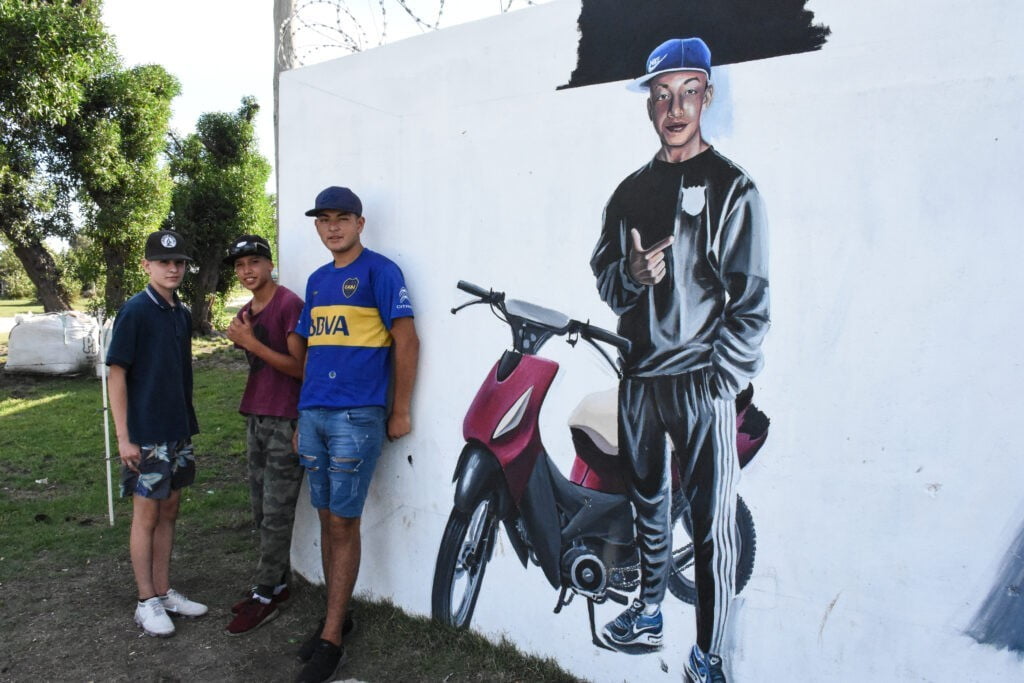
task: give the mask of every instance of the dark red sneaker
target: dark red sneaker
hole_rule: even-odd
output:
[[[231,612],[236,614],[252,599],[253,591],[249,591],[246,597],[240,600],[231,607]],[[289,587],[285,587],[280,593],[272,597],[272,603],[276,605],[284,602],[288,600],[290,596]]]
[[[250,598],[239,610],[226,629],[228,635],[235,636],[248,632],[276,618],[280,613],[275,603],[264,604],[255,598]]]

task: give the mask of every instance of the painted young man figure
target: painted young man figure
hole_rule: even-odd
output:
[[[676,449],[684,491],[692,513],[697,595],[697,642],[686,664],[692,681],[724,680],[721,647],[735,585],[739,541],[736,529],[736,487],[739,475],[736,447],[735,396],[762,367],[761,342],[769,326],[766,219],[758,192],[746,173],[711,147],[701,136],[701,115],[712,99],[709,48],[698,38],[669,40],[651,52],[645,74],[632,85],[648,92],[647,111],[662,144],[654,159],[621,182],[606,206],[602,233],[591,261],[601,298],[620,316],[618,332],[632,341],[632,350],[623,358],[624,376],[619,389],[619,442],[630,468],[630,493],[634,505],[641,560],[640,598],[602,631],[607,642],[617,649],[633,652],[659,648],[663,642],[660,604],[665,594],[671,551],[671,495],[670,446]]]
[[[149,636],[170,637],[176,630],[167,614],[194,617],[205,615],[208,608],[171,589],[169,571],[181,490],[194,482],[195,470],[191,437],[199,431],[192,400],[191,315],[175,293],[184,276],[189,258],[183,238],[173,231],[159,231],[148,235],[142,264],[150,279],[146,289],[126,301],[115,319],[106,361],[109,368],[109,395],[121,462],[121,496],[133,496],[133,514],[130,533],[130,554],[139,596],[134,619]]]
[[[306,468],[313,506],[318,510],[321,527],[321,551],[327,590],[327,608],[323,625],[310,647],[300,650],[300,658],[309,660],[298,678],[300,682],[329,680],[344,657],[343,620],[355,585],[360,561],[360,517],[385,435],[394,441],[411,430],[410,405],[418,358],[419,343],[413,321],[413,311],[400,268],[384,256],[363,247],[360,237],[365,224],[360,199],[348,188],[330,186],[317,195],[314,208],[305,214],[314,217],[318,235],[334,259],[310,275],[298,331],[309,344],[299,404],[300,413],[298,450],[302,464]],[[389,389],[394,384],[390,415],[387,411]]]
[[[226,331],[228,338],[245,351],[250,370],[239,410],[246,417],[249,484],[254,526],[259,531],[260,555],[251,596],[231,608],[235,615],[226,628],[228,635],[242,635],[278,616],[277,605],[288,598],[287,581],[290,565],[289,558],[296,501],[300,490],[303,470],[292,447],[298,415],[297,406],[305,356],[305,339],[295,331],[303,305],[302,300],[288,289],[275,283],[271,276],[274,266],[270,247],[265,239],[256,235],[242,235],[233,242],[224,261],[233,266],[239,282],[252,293],[252,299],[243,306]]]

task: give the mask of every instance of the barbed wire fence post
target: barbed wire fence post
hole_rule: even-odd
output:
[[[328,58],[358,52],[383,45],[392,40],[390,17],[394,15],[407,17],[415,28],[424,33],[445,27],[445,20],[453,15],[449,10],[458,0],[275,0],[275,97],[277,76],[281,70],[309,65]],[[547,0],[496,0],[490,12],[485,9],[486,5],[482,0],[462,0],[468,7],[470,2],[478,19],[488,15],[511,12],[522,7],[540,4]]]

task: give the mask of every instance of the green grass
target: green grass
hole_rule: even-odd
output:
[[[0,299],[0,317],[12,317],[21,313],[44,313],[42,304],[32,299]]]
[[[554,660],[522,655],[512,643],[504,639],[497,646],[474,632],[441,625],[428,619],[411,617],[388,601],[373,604],[360,600],[355,603],[361,631],[359,645],[361,656],[374,663],[372,672],[352,671],[357,678],[378,681],[399,681],[414,678],[419,681],[522,681],[560,683],[571,683],[579,680],[558,667]]]
[[[6,539],[0,552],[0,579],[25,569],[41,553],[56,554],[66,561],[82,560],[91,556],[123,550],[130,508],[129,502],[118,497],[117,485],[119,464],[112,421],[110,425],[111,466],[115,499],[115,528],[108,527],[106,475],[101,382],[94,377],[42,377],[5,375],[0,383],[0,495],[0,536]],[[201,433],[192,440],[199,463],[196,485],[188,489],[181,508],[200,527],[246,522],[248,518],[248,489],[244,479],[244,420],[236,410],[245,382],[245,373],[238,370],[224,340],[197,343],[194,399],[200,418]]]
[[[250,292],[236,282],[227,295],[224,312],[231,317],[235,316],[241,308],[252,296]]]
[[[87,565],[99,558],[120,557],[126,562],[131,501],[117,497],[118,462],[111,424],[112,471],[115,479],[115,526],[108,526],[101,384],[94,376],[72,378],[7,375],[0,373],[0,585],[24,578],[45,581],[61,568]],[[194,398],[202,432],[193,439],[198,466],[196,483],[184,491],[178,526],[194,561],[202,551],[246,557],[253,553],[245,455],[244,420],[236,411],[246,378],[244,361],[225,338],[194,340]],[[552,661],[523,655],[507,640],[495,645],[473,632],[456,630],[406,613],[389,603],[355,601],[360,621],[359,648],[369,654],[353,675],[364,680],[469,681],[576,681]],[[315,612],[322,608],[323,589],[317,586],[293,599]],[[217,539],[213,549],[208,542],[188,541],[200,537]]]
[[[39,553],[60,547],[71,558],[81,558],[98,551],[105,543],[122,542],[123,534],[108,532],[102,518],[106,511],[102,433],[102,400],[98,383],[88,378],[63,378],[11,381],[5,379],[4,386],[14,385],[14,389],[0,397],[0,449],[4,456],[0,463],[0,529],[5,539],[0,577],[20,568]]]

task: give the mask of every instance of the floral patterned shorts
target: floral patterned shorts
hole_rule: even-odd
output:
[[[134,495],[160,500],[167,499],[172,491],[191,485],[195,477],[195,466],[192,443],[188,438],[180,441],[140,445],[141,456],[137,473],[122,465],[121,472],[121,496],[126,497]]]

